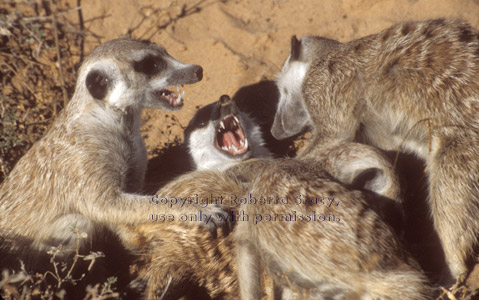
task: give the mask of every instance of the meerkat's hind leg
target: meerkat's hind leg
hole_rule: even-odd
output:
[[[53,222],[42,228],[43,233],[48,233],[49,239],[34,240],[37,249],[41,249],[48,250],[52,247],[56,247],[60,246],[69,253],[72,253],[71,250],[76,250],[76,247],[84,248],[85,245],[90,244],[93,236],[98,233],[103,231],[105,228],[99,224],[84,216],[79,214],[68,214],[58,218]]]

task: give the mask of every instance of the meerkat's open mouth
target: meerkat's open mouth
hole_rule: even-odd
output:
[[[237,117],[233,115],[228,115],[219,122],[215,129],[216,135],[215,140],[215,144],[216,148],[229,154],[235,156],[242,155],[248,151],[248,142],[245,136],[244,131]]]
[[[177,93],[174,92],[168,89],[164,89],[160,90],[155,93],[159,100],[166,102],[172,107],[179,107],[183,106],[183,102],[185,91],[183,88],[183,85],[181,85],[181,93],[180,91],[180,87],[176,84],[176,89]]]

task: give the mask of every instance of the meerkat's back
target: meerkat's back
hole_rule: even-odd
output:
[[[361,75],[368,84],[365,97],[369,106],[373,109],[380,110],[400,111],[407,120],[413,117],[415,122],[428,118],[433,120],[435,124],[446,126],[463,125],[477,129],[479,117],[479,32],[466,23],[453,19],[438,19],[425,22],[407,22],[387,29],[376,35],[357,40],[349,43],[349,50],[358,56]]]
[[[345,43],[341,43],[318,37],[304,37],[299,41],[293,36],[290,55],[278,77],[280,99],[272,129],[273,136],[284,139],[310,126],[314,131],[312,142],[308,144],[303,153],[308,153],[320,145],[329,142],[360,140],[384,150],[411,152],[426,161],[429,184],[429,200],[435,227],[441,240],[449,268],[454,277],[467,275],[467,263],[478,244],[479,223],[475,217],[478,213],[479,165],[470,162],[479,160],[479,80],[479,32],[466,23],[456,19],[438,19],[429,21],[409,22],[395,25],[379,33]],[[461,220],[458,225],[454,220]]]

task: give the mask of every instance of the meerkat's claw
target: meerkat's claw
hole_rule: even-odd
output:
[[[207,216],[202,224],[211,232],[216,232],[216,228],[221,228],[229,232],[231,229],[231,223],[230,212],[226,210],[222,207],[218,205],[209,205],[203,213]]]

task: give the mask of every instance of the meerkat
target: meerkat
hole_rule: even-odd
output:
[[[246,114],[240,110],[228,95],[222,95],[218,101],[210,104],[199,110],[192,119],[185,130],[185,142],[193,164],[197,170],[215,170],[222,171],[234,178],[244,178],[244,183],[251,182],[255,169],[266,166],[264,162],[253,161],[249,163],[244,162],[251,158],[258,159],[270,159],[274,156],[266,147],[258,124]],[[389,159],[379,150],[370,146],[353,142],[343,142],[341,143],[330,143],[319,146],[303,158],[317,161],[322,163],[324,171],[328,172],[337,180],[354,188],[360,188],[374,192],[385,197],[385,201],[377,201],[386,208],[389,204],[393,210],[402,213],[402,197],[397,174]],[[351,173],[349,166],[354,164],[355,173]]]
[[[122,229],[131,235],[123,240],[131,241],[127,247],[139,256],[132,269],[135,277],[142,281],[146,281],[146,299],[176,299],[182,296],[193,298],[218,299],[237,299],[239,294],[236,243],[232,234],[226,235],[225,230],[219,230],[217,236],[213,236],[202,226],[193,227],[152,215],[152,222]],[[260,170],[268,170],[270,164],[275,163],[265,154],[268,149],[254,149],[264,147],[261,135],[250,129],[256,126],[253,120],[244,117],[227,96],[222,96],[219,101],[205,107],[197,112],[186,130],[186,142],[190,153],[201,153],[205,155],[191,155],[195,166],[203,166],[200,170],[183,175],[169,183],[158,191],[158,195],[176,195],[183,198],[191,197],[203,199],[205,205],[211,201],[220,201],[232,209],[231,220],[240,225],[246,216],[241,213],[240,205],[246,199],[250,185]],[[345,189],[362,188],[390,198],[395,205],[401,202],[397,178],[389,161],[378,151],[371,146],[348,142],[329,145],[312,157],[320,162],[321,169],[329,172],[345,185]],[[383,212],[385,199],[378,199],[378,195],[358,191],[363,197],[367,197],[371,207]],[[247,144],[251,155],[226,155],[221,151],[226,151],[234,144]],[[227,141],[222,145],[216,144],[224,140],[225,132],[236,132],[234,138],[244,140],[244,143]],[[276,285],[274,295],[276,299],[287,299],[287,290],[283,293],[283,285]],[[236,126],[227,125],[232,115],[236,117]],[[228,145],[226,149],[219,150],[224,144]],[[224,165],[228,165],[229,169],[223,170]],[[312,182],[303,182],[306,187]],[[221,126],[222,119],[226,124]]]
[[[469,264],[477,260],[477,252],[479,228],[479,165],[474,163],[479,157],[478,121],[479,117],[479,32],[460,20],[450,19],[438,19],[420,22],[408,22],[393,26],[379,33],[345,43],[341,43],[327,38],[308,36],[301,39],[292,38],[291,53],[278,76],[277,83],[280,93],[280,99],[271,132],[277,138],[286,138],[308,127],[314,128],[314,137],[303,153],[307,153],[318,145],[331,140],[350,141],[359,138],[384,150],[400,150],[414,153],[427,162],[429,202],[435,228],[440,239],[450,274],[459,279],[464,279],[468,272]]]
[[[238,291],[235,254],[232,238],[226,230],[219,230],[215,237],[203,226],[184,225],[189,221],[181,222],[168,221],[153,212],[150,223],[133,226],[124,226],[120,228],[128,249],[138,256],[133,268],[133,276],[147,282],[145,294],[147,299],[176,299],[182,296],[195,298],[218,299],[237,299]],[[195,170],[173,180],[157,191],[158,199],[168,195],[186,198],[202,199],[203,206],[218,201],[232,210],[232,214],[228,217],[230,222],[234,220],[240,197],[247,191],[248,183],[244,177],[236,176],[236,172],[222,173],[229,167],[235,166],[251,158],[271,158],[272,154],[265,146],[259,127],[255,121],[239,109],[228,95],[222,95],[219,100],[200,109],[194,116],[185,130],[185,143]],[[257,169],[262,163],[256,162],[247,166]],[[244,174],[250,173],[243,167]]]
[[[8,251],[16,253],[24,249],[32,253],[36,250],[42,251],[61,244],[66,249],[75,249],[76,237],[72,230],[73,226],[90,238],[105,227],[115,232],[115,226],[121,224],[132,225],[149,222],[149,215],[153,210],[165,214],[197,213],[200,209],[199,205],[169,206],[152,204],[151,197],[140,193],[147,161],[145,148],[140,132],[141,112],[143,108],[180,109],[183,104],[183,93],[177,94],[166,88],[171,86],[195,83],[202,79],[203,73],[201,66],[181,63],[173,58],[161,47],[152,43],[126,38],[121,38],[99,45],[82,63],[72,99],[54,121],[51,128],[18,162],[10,174],[0,186],[0,234],[10,245]],[[228,214],[218,205],[213,204],[200,210],[206,215]],[[213,218],[206,226],[212,230],[223,222]]]
[[[150,223],[131,226],[121,226],[119,229],[127,242],[123,244],[136,258],[130,268],[131,277],[137,279],[131,284],[136,286],[139,282],[146,286],[144,293],[145,299],[178,299],[182,297],[189,299],[237,299],[238,287],[235,254],[232,235],[227,230],[219,228],[214,235],[204,226],[192,224],[187,220],[181,221],[158,217],[158,215],[152,214]],[[203,199],[206,206],[211,201],[220,201],[225,206],[235,207],[231,200],[244,193],[245,187],[241,181],[217,171],[196,171],[181,176],[158,191],[158,195],[167,194]],[[234,213],[228,217],[229,221],[234,218]]]
[[[252,158],[273,158],[272,153],[266,148],[259,125],[245,113],[239,110],[237,106],[228,95],[222,95],[219,100],[200,109],[195,115],[189,123],[185,131],[185,143],[188,149],[191,159],[196,170],[216,170],[223,171],[240,162]]]
[[[323,169],[324,164],[308,159],[284,159],[272,163],[258,172],[249,193],[250,203],[241,205],[240,210],[250,217],[248,221],[238,223],[234,232],[241,299],[261,299],[259,266],[263,265],[276,282],[284,289],[282,299],[431,299],[433,290],[415,261],[404,249],[401,243],[392,230],[372,208],[370,203],[374,201],[369,194],[354,190],[336,180]],[[349,167],[350,175],[358,174],[353,163]],[[270,204],[262,205],[259,199],[270,199]]]

